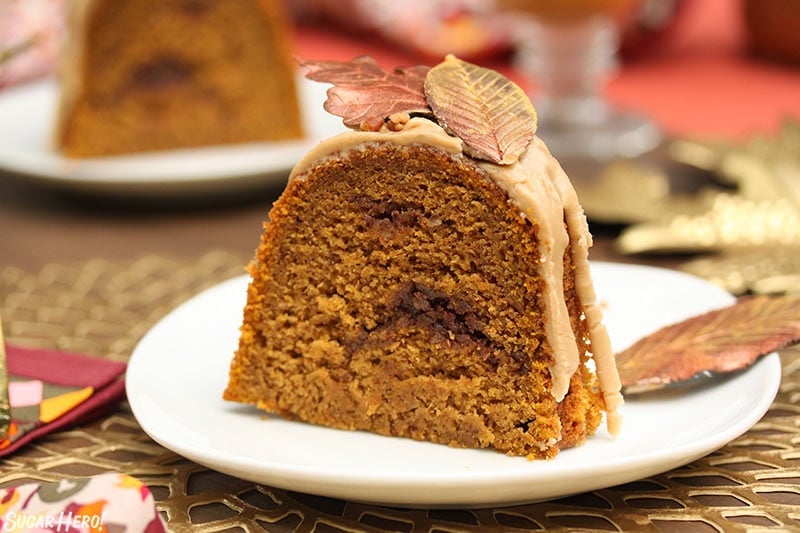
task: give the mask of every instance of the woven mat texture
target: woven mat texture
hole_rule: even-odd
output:
[[[723,531],[800,529],[800,350],[787,350],[781,354],[784,376],[780,392],[766,416],[747,433],[716,452],[679,469],[628,484],[549,502],[494,509],[460,510],[429,510],[388,508],[295,493],[228,477],[186,460],[153,442],[140,428],[126,403],[101,420],[47,437],[0,462],[0,487],[32,481],[119,471],[138,477],[154,491],[159,509],[173,531],[438,531],[592,530],[605,531]],[[166,313],[202,289],[242,273],[247,259],[224,252],[211,252],[189,263],[153,255],[125,265],[98,260],[78,265],[50,265],[35,273],[8,266],[0,268],[0,312],[8,343],[68,350],[126,361],[139,339]]]

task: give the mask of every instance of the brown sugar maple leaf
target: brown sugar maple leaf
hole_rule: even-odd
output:
[[[441,125],[463,140],[467,147],[469,155],[499,164],[511,164],[517,161],[533,138],[537,123],[537,115],[528,97],[520,87],[498,72],[469,63],[449,55],[443,62],[430,69],[425,80],[425,97]]]
[[[617,355],[617,365],[624,390],[628,395],[661,389],[668,385],[686,381],[704,372],[727,373],[746,368],[762,356],[800,341],[800,298],[788,296],[775,297],[758,296],[742,298],[733,305],[706,313],[663,328],[637,342]]]
[[[323,106],[326,111],[342,118],[345,125],[352,128],[376,132],[383,124],[386,118],[396,113],[407,112],[412,113],[416,112],[430,114],[431,110],[424,96],[423,85],[429,66],[403,67],[397,68],[392,71],[386,71],[369,56],[361,56],[348,62],[328,61],[300,61],[301,66],[307,69],[305,76],[311,80],[334,84],[327,92],[327,99]]]

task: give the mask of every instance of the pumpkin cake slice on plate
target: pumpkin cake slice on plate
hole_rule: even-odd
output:
[[[592,237],[570,180],[535,133],[536,113],[522,90],[500,74],[450,56],[438,65],[385,71],[367,56],[346,63],[306,62],[309,78],[332,83],[325,107],[354,129],[322,142],[295,166],[285,191],[273,207],[249,271],[251,275],[239,345],[232,362],[225,399],[251,404],[289,418],[347,430],[360,430],[469,448],[487,448],[531,458],[553,458],[561,449],[579,445],[599,427],[605,412],[612,435],[618,430],[619,381],[610,344],[596,301],[587,257]]]

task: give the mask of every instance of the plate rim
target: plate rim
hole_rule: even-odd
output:
[[[271,469],[271,477],[252,476],[253,459],[224,454],[227,464],[222,465],[207,453],[174,442],[149,424],[145,409],[133,393],[136,384],[126,383],[131,410],[145,432],[162,446],[209,468],[255,482],[283,488],[365,503],[432,508],[467,508],[496,507],[529,503],[600,489],[667,471],[707,455],[745,433],[762,418],[772,404],[781,380],[781,368],[779,355],[773,352],[743,372],[759,369],[758,377],[769,385],[762,393],[754,407],[728,429],[679,446],[664,460],[665,450],[659,449],[637,455],[633,461],[627,457],[615,457],[593,467],[594,482],[589,481],[576,491],[567,491],[541,497],[493,497],[477,496],[471,499],[451,499],[421,494],[408,498],[392,496],[398,489],[420,489],[422,484],[436,493],[457,483],[468,482],[473,489],[497,489],[497,483],[558,482],[557,478],[587,470],[584,464],[566,464],[555,470],[546,470],[532,481],[530,470],[503,471],[500,476],[491,472],[448,472],[445,478],[434,473],[423,475],[416,471],[403,476],[393,472],[390,488],[375,484],[375,473],[348,472],[346,476],[336,469],[323,472],[273,462],[267,464]],[[142,346],[147,347],[147,340],[168,317],[215,290],[223,291],[228,284],[240,287],[250,279],[246,274],[231,278],[202,291],[171,311],[146,333],[131,355],[128,374],[136,377]],[[592,269],[609,267],[666,273],[710,285],[706,281],[684,272],[658,267],[599,261],[592,261]],[[342,430],[314,427],[312,431],[320,430],[337,432]],[[653,456],[663,460],[658,464],[653,463]],[[364,489],[369,489],[371,495],[364,498]],[[551,463],[570,450],[563,450]],[[499,453],[494,451],[479,451],[483,453]],[[642,465],[649,466],[643,474]]]

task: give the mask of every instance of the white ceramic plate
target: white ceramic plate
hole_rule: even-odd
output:
[[[61,189],[87,192],[152,196],[199,193],[230,192],[284,182],[294,164],[318,141],[345,129],[339,118],[324,112],[322,106],[328,86],[300,78],[298,88],[307,138],[296,141],[264,142],[225,146],[155,152],[145,154],[83,159],[67,159],[54,151],[51,142],[57,106],[58,86],[51,78],[4,89],[0,93],[0,170]]]
[[[558,497],[624,483],[675,468],[711,452],[745,432],[765,414],[778,389],[781,371],[779,356],[772,353],[747,370],[714,385],[677,396],[628,401],[623,407],[623,429],[614,441],[603,429],[580,448],[566,450],[550,461],[532,461],[485,450],[466,450],[405,439],[329,429],[268,416],[252,408],[220,400],[235,347],[248,280],[241,276],[211,288],[180,306],[155,326],[135,348],[127,373],[127,393],[132,410],[144,430],[160,444],[190,459],[224,473],[276,487],[339,498],[398,506],[471,507],[517,504]],[[616,351],[662,325],[732,302],[732,296],[702,280],[674,271],[629,265],[593,263],[593,272],[599,297],[606,307],[607,323]]]

